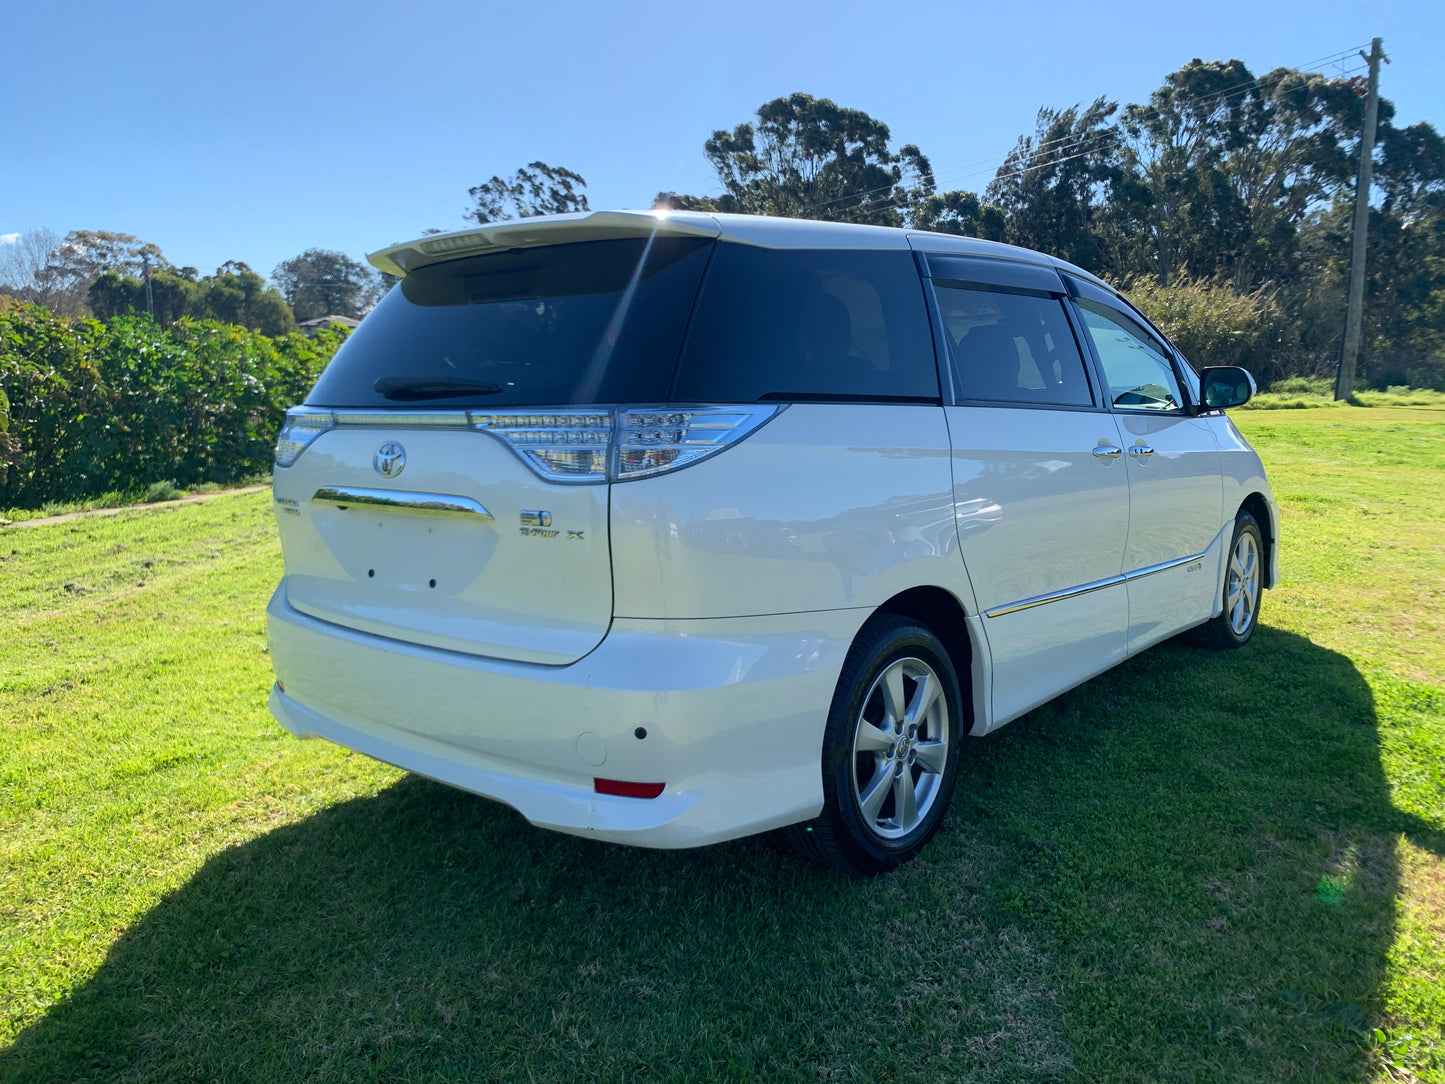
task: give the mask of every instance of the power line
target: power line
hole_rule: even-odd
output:
[[[1335,64],[1344,59],[1358,55],[1359,50],[1369,46],[1365,45],[1344,49],[1323,57],[1290,66],[1291,70],[1305,72],[1318,65]],[[1192,104],[1209,104],[1216,99],[1226,98],[1237,91],[1258,83],[1258,76],[1215,91],[1196,100]],[[1076,138],[1071,134],[1038,144],[1034,149],[1034,153],[1041,153],[1054,144],[1068,142]],[[971,169],[974,163],[934,172],[936,177],[950,175],[964,169]],[[1352,68],[1341,72],[1337,78],[1342,78],[1368,69],[1368,64],[1357,64]],[[989,159],[979,159],[977,165],[998,159],[994,157]],[[1004,157],[1013,152],[1016,146],[1005,153]],[[981,169],[964,175],[972,176]]]
[[[1050,157],[1047,161],[1039,162],[1008,172],[995,172],[993,182],[1008,180],[1038,170],[1052,167],[1096,153],[1099,148],[1097,145],[1064,157]],[[857,193],[853,193],[804,207],[805,211],[816,210],[841,201],[891,191],[898,186],[892,185]],[[857,209],[860,214],[872,214],[902,205],[903,199],[893,198],[888,200],[871,203]],[[1105,132],[1095,132],[1082,137],[1070,148],[1082,146],[1092,141],[1101,142],[1111,133]],[[843,221],[857,220],[857,214]],[[1037,157],[1034,153],[1030,158]]]
[[[1005,180],[1024,175],[1036,170],[1058,165],[1093,154],[1097,147],[1061,158],[1056,158],[1007,173],[996,173],[994,180]],[[903,201],[897,198],[867,204],[866,207],[859,207],[857,212],[870,214],[900,206]],[[890,189],[876,189],[875,192],[887,191]],[[804,207],[804,210],[812,210],[814,206]],[[840,199],[853,197],[837,197]]]
[[[1008,173],[995,172],[994,181],[1010,179],[1038,169],[1058,165],[1095,152],[1111,133],[1102,131],[1082,134],[1071,133],[1029,147],[1024,161],[1030,164]],[[1253,77],[1190,101],[1191,108],[1210,107],[1247,88],[1258,85],[1258,77]],[[806,205],[802,210],[808,212],[821,210],[835,204],[893,191],[897,186],[896,182],[888,185],[840,196]],[[1353,54],[1358,55],[1358,46],[1292,66],[1290,70],[1305,72],[1327,64],[1336,65]],[[939,178],[959,174],[961,170],[970,170],[955,179],[962,180],[985,173],[987,168],[975,168],[974,162],[966,165],[931,171],[936,186]],[[898,206],[901,200],[895,198],[858,208],[859,212],[872,213]],[[1092,142],[1096,145],[1061,158],[1051,156],[1047,162],[1032,162],[1043,154],[1077,150]],[[1335,78],[1342,79],[1369,66],[1357,64],[1353,69],[1342,69]],[[1003,157],[1005,162],[1020,148],[1017,143]],[[978,164],[990,160],[979,159]],[[1029,137],[1021,137],[1020,143]]]
[[[1106,130],[1074,134],[1044,143],[1030,149],[1028,160],[1040,156],[1046,146],[1062,143],[1067,145],[1058,148],[1056,152],[1071,151],[1091,143],[1098,144],[1109,140],[1111,133]],[[819,210],[840,202],[892,191],[899,186],[895,183],[871,189],[850,193],[805,205],[804,210]],[[1076,154],[1070,154],[1063,158],[1052,158],[1047,162],[1028,167],[1018,172],[1026,172],[1031,169],[1062,163],[1094,152],[1099,147],[1095,146]],[[936,185],[937,177],[956,172],[959,167],[943,171],[932,171]],[[987,169],[978,169],[965,177],[985,173]],[[1005,160],[1015,152],[1016,147],[1005,154]],[[995,167],[995,178],[999,177],[998,170],[1003,167]]]
[[[1347,57],[1352,56],[1369,47],[1371,43],[1367,42],[1362,44],[1350,47],[1329,55],[1292,66],[1298,70],[1305,70],[1313,66],[1335,63]]]
[[[1305,72],[1333,63],[1338,69],[1337,79],[1343,79],[1368,69],[1368,64],[1358,63],[1347,69],[1340,64],[1343,60],[1356,56],[1370,44],[1366,43],[1287,67],[1291,70]],[[966,170],[957,179],[965,179],[987,173],[988,164],[1001,158],[1005,160],[1019,148],[1017,143],[1001,155],[978,159],[973,162],[931,171],[935,182],[942,177],[955,175]],[[1034,145],[1030,150],[1031,157],[1036,157],[1058,144],[1073,143],[1077,146],[1103,133],[1090,133],[1080,136],[1070,134]],[[1258,83],[1258,76],[1194,99],[1193,105],[1207,104],[1216,99],[1225,98],[1237,91]],[[892,190],[897,184],[890,185],[834,198],[805,206],[804,210],[818,210],[837,202]],[[1074,147],[1060,148],[1068,151]]]
[[[1004,180],[1036,170],[1058,165],[1096,153],[1100,145],[1110,139],[1111,133],[1107,131],[1097,131],[1074,137],[1071,145],[1060,149],[1073,150],[1091,144],[1087,149],[1061,157],[1051,157],[1046,161],[1034,164],[1006,173],[995,171],[994,180]],[[850,193],[805,205],[801,211],[816,211],[837,203],[893,191],[899,186],[895,183],[886,186]],[[868,204],[866,208],[858,209],[872,212],[900,205],[898,198]],[[1038,157],[1038,152],[1034,150],[1025,161]],[[1049,143],[1061,142],[1056,140]]]

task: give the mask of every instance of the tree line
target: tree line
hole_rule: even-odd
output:
[[[128,314],[147,314],[164,328],[184,317],[228,323],[274,336],[297,332],[299,324],[328,315],[359,319],[385,292],[384,276],[341,252],[312,248],[276,266],[269,282],[243,262],[229,261],[205,277],[192,267],[175,267],[156,245],[125,233],[100,230],[73,230],[61,238],[47,230],[33,230],[0,247],[0,295],[40,306],[57,315],[71,318],[94,317],[105,320]]]
[[[889,126],[863,112],[800,93],[766,102],[751,120],[713,133],[702,148],[718,179],[712,195],[658,192],[652,206],[901,226],[1008,242],[1056,254],[1126,288],[1191,357],[1248,365],[1264,381],[1333,371],[1342,338],[1352,207],[1364,112],[1363,81],[1280,67],[1257,76],[1242,61],[1194,61],[1169,74],[1143,104],[1106,101],[1040,109],[1033,132],[1021,136],[982,193],[939,186],[931,160],[913,143],[894,149]],[[1445,142],[1428,122],[1397,127],[1393,103],[1381,98],[1369,229],[1365,335],[1360,377],[1372,383],[1445,387]],[[472,189],[465,218],[475,222],[588,209],[585,180],[572,170],[536,163]]]
[[[710,194],[656,193],[653,207],[801,217],[908,227],[1010,242],[1061,256],[1132,291],[1185,350],[1223,351],[1265,380],[1330,372],[1338,357],[1343,324],[1352,204],[1364,108],[1363,81],[1280,67],[1257,76],[1242,61],[1193,61],[1168,75],[1144,103],[1106,101],[1040,109],[1033,131],[1020,137],[982,193],[940,185],[930,158],[914,143],[895,147],[890,126],[866,113],[800,92],[764,103],[750,120],[714,132],[701,148],[718,180]],[[71,317],[149,313],[164,327],[182,317],[223,321],[277,336],[321,315],[360,317],[383,295],[391,282],[342,253],[312,248],[276,266],[268,282],[243,263],[226,263],[209,276],[171,265],[156,246],[125,234],[80,229],[60,238],[38,230],[0,248],[0,291]],[[1381,99],[1375,156],[1361,378],[1369,383],[1445,386],[1445,143],[1430,123],[1397,126],[1392,102]],[[582,175],[539,161],[471,188],[463,218],[473,223],[590,209]]]
[[[164,328],[148,315],[120,315],[107,321],[59,316],[42,307],[0,298],[0,508],[31,507],[115,492],[134,495],[161,481],[190,487],[202,483],[232,483],[270,470],[279,423],[286,409],[303,398],[345,336],[345,329],[324,329],[311,338],[295,334],[274,337],[233,324],[183,318]]]

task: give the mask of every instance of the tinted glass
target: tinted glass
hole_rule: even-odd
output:
[[[1142,324],[1119,310],[1085,298],[1078,298],[1077,303],[1102,365],[1110,399],[1116,408],[1130,410],[1176,410],[1181,408],[1184,400],[1166,349]]]
[[[721,242],[716,248],[673,389],[674,401],[725,402],[782,401],[939,400],[937,373],[922,286],[911,253],[832,250],[776,250]]]
[[[962,399],[1039,406],[1092,406],[1092,399],[1082,357],[1060,298],[940,286],[934,288]]]
[[[1184,368],[1191,368],[1194,364],[1184,359],[1182,355],[1138,308],[1128,297],[1073,275],[1065,274],[1072,296],[1096,302],[1105,309],[1119,311],[1140,328],[1141,333],[1158,347],[1164,348],[1165,353],[1184,363]]]
[[[950,254],[931,253],[926,256],[930,272],[935,282],[956,285],[985,284],[1055,294],[1063,292],[1063,285],[1058,272],[1051,267],[1008,258]]]
[[[664,401],[712,241],[692,238],[636,238],[550,246],[459,259],[422,268],[406,276],[361,323],[324,372],[306,402],[326,406],[428,405],[494,407]]]

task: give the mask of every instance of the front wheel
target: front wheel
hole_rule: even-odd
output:
[[[1226,570],[1221,613],[1197,629],[1194,639],[1204,646],[1219,649],[1242,647],[1252,636],[1257,624],[1263,586],[1263,565],[1265,550],[1261,530],[1255,518],[1248,511],[1240,511],[1237,517]]]
[[[962,700],[957,677],[944,646],[929,629],[897,615],[879,615],[866,625],[849,651],[829,713],[822,750],[824,809],[817,819],[785,830],[794,846],[812,860],[868,876],[885,871],[913,858],[938,829],[956,782],[961,734]]]

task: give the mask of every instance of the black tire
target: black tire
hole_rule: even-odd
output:
[[[957,676],[944,646],[928,628],[896,615],[878,615],[865,625],[849,650],[829,712],[822,749],[823,811],[816,819],[784,829],[789,841],[810,860],[862,875],[877,875],[913,858],[930,839],[943,819],[956,782],[962,732],[963,703]]]
[[[1249,512],[1241,510],[1237,516],[1229,551],[1223,590],[1221,613],[1204,624],[1191,631],[1190,638],[1201,646],[1217,650],[1240,648],[1250,640],[1257,625],[1263,590],[1264,566],[1266,551],[1261,530],[1256,520]]]

